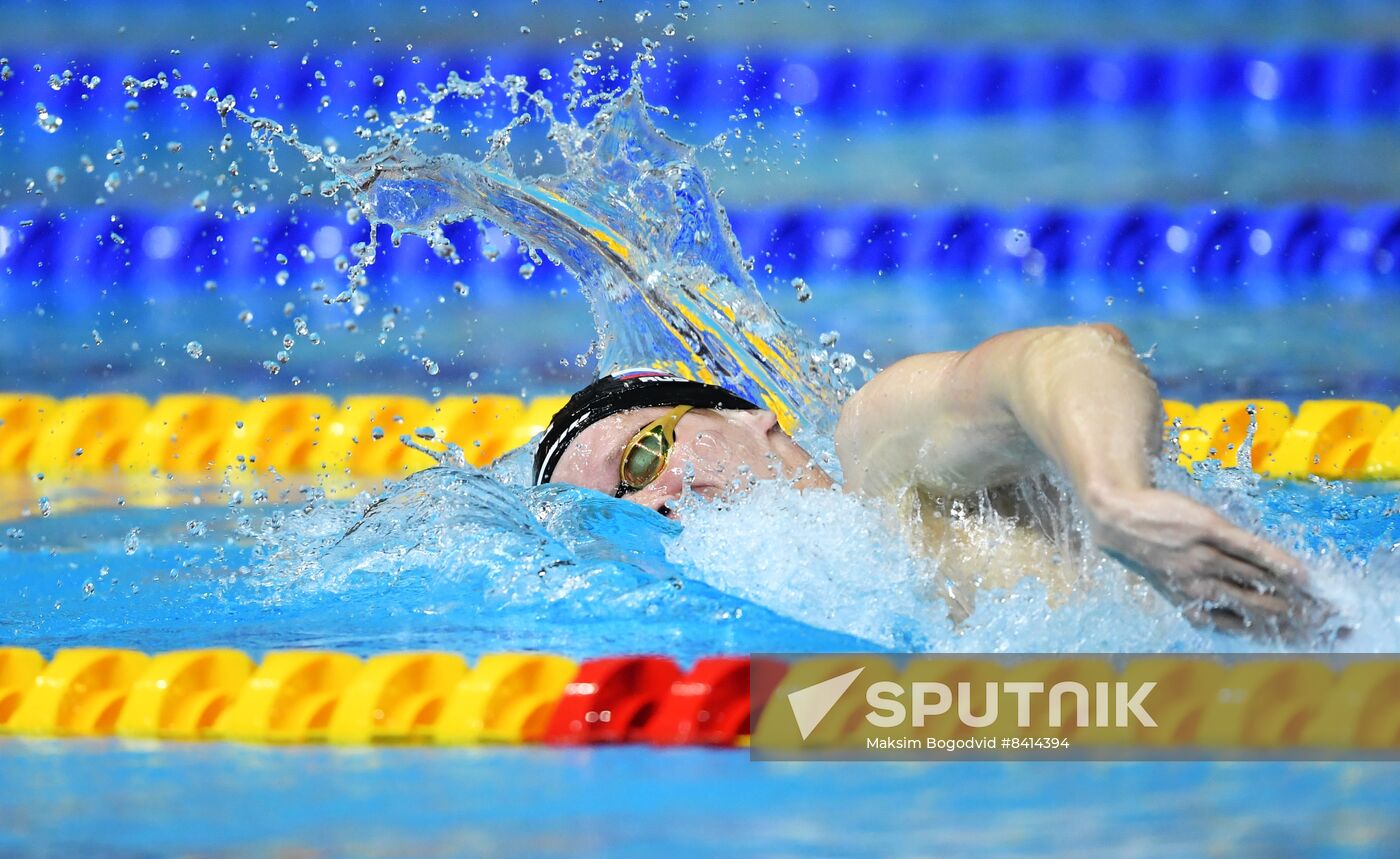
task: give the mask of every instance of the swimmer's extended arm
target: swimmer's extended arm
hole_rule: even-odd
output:
[[[1295,559],[1188,498],[1152,487],[1151,460],[1161,447],[1162,408],[1155,384],[1121,332],[1107,324],[1019,330],[995,337],[966,352],[933,353],[906,358],[876,375],[845,407],[836,433],[837,446],[848,489],[882,495],[915,484],[934,494],[960,496],[1036,474],[1052,462],[1065,474],[1089,517],[1095,541],[1102,549],[1120,558],[1176,603],[1193,622],[1265,637],[1300,638],[1310,633],[1327,617],[1329,609],[1308,592],[1304,570]]]

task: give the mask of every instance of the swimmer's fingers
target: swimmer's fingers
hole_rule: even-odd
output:
[[[1179,568],[1167,567],[1159,569],[1136,563],[1119,553],[1109,553],[1138,573],[1146,582],[1178,606],[1186,619],[1196,626],[1228,633],[1264,635],[1264,626],[1277,628],[1278,624],[1267,621],[1267,617],[1286,616],[1288,608],[1284,600],[1255,584],[1262,578],[1260,573],[1227,556],[1215,552],[1204,546],[1199,546]]]
[[[1148,567],[1130,563],[1150,585],[1179,606],[1184,617],[1195,626],[1232,634],[1243,634],[1264,641],[1281,639],[1293,643],[1304,643],[1315,636],[1323,620],[1331,616],[1331,610],[1320,606],[1310,596],[1284,597],[1266,583],[1261,590],[1260,583],[1265,577],[1256,569],[1224,555],[1212,557],[1200,558],[1186,570],[1176,574],[1163,574]]]
[[[1270,597],[1286,607],[1288,600],[1295,598],[1308,598],[1312,596],[1291,577],[1277,575],[1273,570],[1241,559],[1228,553],[1212,550],[1212,560],[1208,566],[1212,575],[1245,592]]]
[[[1236,608],[1212,603],[1195,603],[1182,606],[1182,614],[1191,624],[1199,628],[1217,631],[1225,634],[1240,635],[1258,638],[1257,624],[1244,616]]]
[[[1261,594],[1268,594],[1283,600],[1286,607],[1286,615],[1272,614],[1287,621],[1288,626],[1316,632],[1336,617],[1336,611],[1329,603],[1316,595],[1311,586],[1308,571],[1301,560],[1257,536],[1236,528],[1221,520],[1225,527],[1210,529],[1204,536],[1204,545],[1218,554],[1214,569],[1232,582]]]
[[[1213,542],[1221,557],[1220,567],[1226,576],[1241,585],[1263,594],[1269,594],[1283,600],[1295,623],[1315,629],[1320,628],[1335,617],[1336,611],[1327,601],[1316,595],[1311,586],[1308,574],[1302,562],[1290,554],[1252,535],[1240,533],[1237,539]]]
[[[1314,638],[1323,624],[1333,613],[1330,608],[1305,591],[1274,589],[1256,568],[1224,554],[1217,556],[1200,577],[1186,587],[1188,601],[1183,606],[1183,614],[1194,623],[1234,633],[1242,633],[1261,640],[1282,640],[1293,643],[1300,643]]]
[[[1212,629],[1231,634],[1248,634],[1248,627],[1243,619],[1235,610],[1204,603],[1193,603],[1182,606],[1181,610],[1184,617],[1193,625],[1201,628]]]
[[[1322,632],[1337,612],[1313,593],[1303,562],[1236,526],[1212,510],[1181,495],[1161,490],[1143,490],[1096,498],[1091,511],[1096,541],[1102,550],[1121,561],[1179,607],[1193,623],[1230,632],[1241,632],[1263,640],[1278,639],[1301,642]]]
[[[1273,597],[1251,593],[1235,586],[1217,582],[1202,586],[1201,591],[1208,595],[1192,599],[1181,606],[1182,615],[1194,625],[1227,633],[1248,635],[1254,638],[1296,640],[1303,634],[1291,621],[1287,606]]]
[[[1211,532],[1206,539],[1208,545],[1250,569],[1250,580],[1259,580],[1287,589],[1306,589],[1309,577],[1305,566],[1301,561],[1289,553],[1251,534],[1229,526]]]

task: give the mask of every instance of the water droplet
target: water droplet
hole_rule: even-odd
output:
[[[186,354],[195,359],[200,359],[203,355],[203,346],[197,341],[192,340],[187,343],[185,347]]]
[[[36,122],[41,129],[48,133],[55,133],[62,125],[63,121],[61,118],[50,113],[42,102],[39,102],[35,105],[37,117]]]

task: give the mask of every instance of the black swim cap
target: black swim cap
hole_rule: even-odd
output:
[[[639,408],[689,405],[699,408],[714,408],[740,410],[755,410],[762,407],[719,386],[688,380],[677,375],[650,369],[634,369],[601,378],[574,394],[554,416],[545,431],[534,456],[533,483],[538,485],[550,482],[554,470],[569,444],[589,426],[612,415]]]

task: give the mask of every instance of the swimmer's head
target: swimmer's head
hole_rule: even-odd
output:
[[[829,485],[829,478],[811,463],[811,458],[779,428],[775,414],[720,387],[653,370],[633,370],[600,379],[578,393],[554,416],[535,454],[534,483],[564,482],[619,496],[662,512],[687,488],[705,497],[716,497],[756,479],[787,478],[801,485]]]

